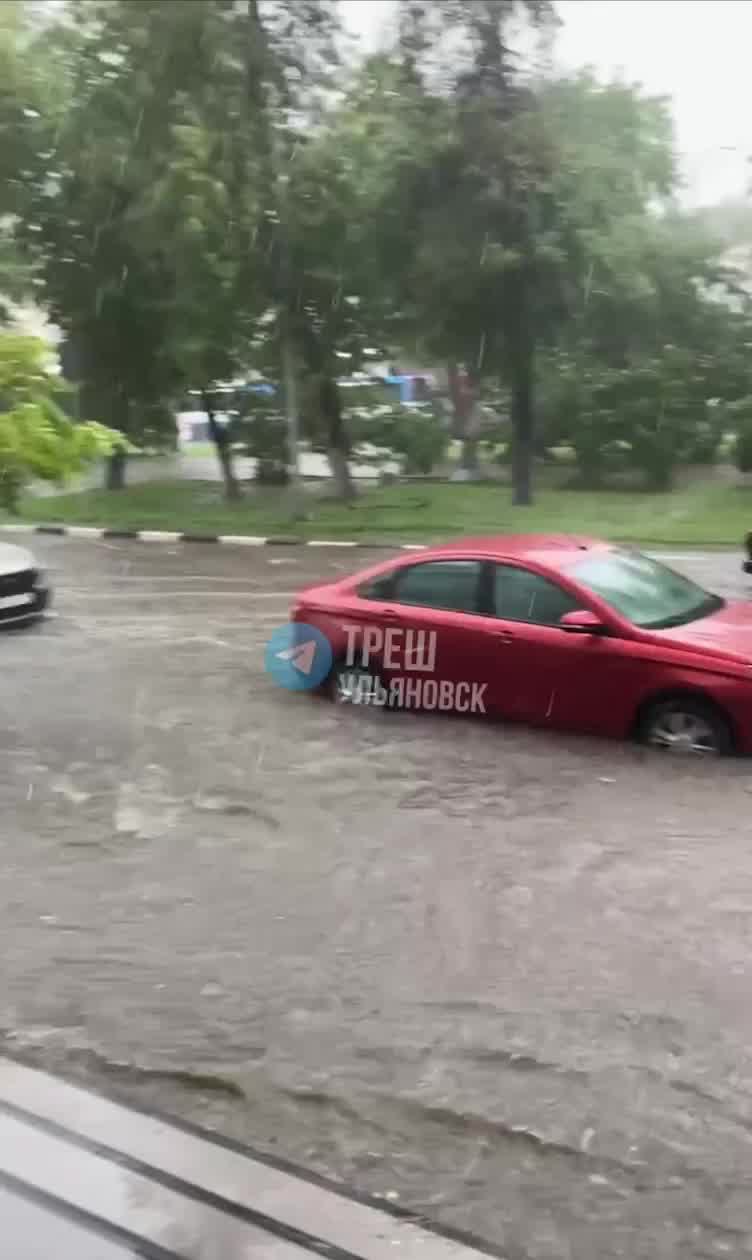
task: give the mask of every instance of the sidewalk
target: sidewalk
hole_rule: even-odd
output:
[[[213,454],[193,454],[186,451],[174,455],[134,458],[129,460],[126,477],[127,484],[133,485],[156,481],[178,480],[216,482],[222,481],[217,459]],[[32,493],[40,497],[51,497],[62,492],[67,493],[101,488],[104,484],[104,467],[100,465],[81,477],[73,479],[62,488],[43,482],[33,484]],[[303,478],[331,479],[331,469],[326,456],[312,452],[300,451],[300,473]],[[351,476],[358,481],[378,481],[379,469],[371,464],[350,463]],[[255,473],[255,460],[237,457],[235,461],[235,471],[240,480],[251,480]],[[386,471],[398,471],[398,464],[386,465]]]

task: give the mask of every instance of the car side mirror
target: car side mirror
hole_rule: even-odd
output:
[[[561,629],[569,633],[595,635],[603,635],[609,633],[606,625],[592,612],[588,610],[576,610],[563,615],[558,623]]]

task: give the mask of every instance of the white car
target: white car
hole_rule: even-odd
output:
[[[33,555],[23,548],[0,541],[0,627],[28,622],[42,615],[50,600],[50,592],[45,573],[36,565]]]

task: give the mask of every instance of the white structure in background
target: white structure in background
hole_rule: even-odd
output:
[[[728,247],[721,256],[721,263],[729,271],[733,272],[733,278],[739,292],[730,294],[725,284],[703,286],[702,290],[709,298],[726,306],[732,310],[741,311],[746,299],[752,298],[752,244],[742,243]]]
[[[201,396],[199,390],[189,390],[185,402],[189,404],[182,410],[176,413],[176,422],[179,448],[198,442],[211,441],[208,414],[198,406],[190,406],[191,401],[197,404]],[[219,384],[214,391],[215,395],[225,393],[230,394],[245,384],[244,380]],[[217,423],[223,427],[229,423],[232,417],[232,412],[216,411],[215,416]]]
[[[208,413],[202,410],[184,410],[176,413],[176,419],[178,438],[178,444],[179,448],[198,442],[205,442],[210,440]],[[225,413],[216,413],[216,421],[223,426],[228,422],[230,417]]]
[[[722,260],[725,265],[730,267],[737,273],[739,285],[752,297],[752,244],[744,243],[729,248],[724,254]]]
[[[33,302],[17,304],[3,298],[2,304],[8,314],[10,326],[13,330],[26,336],[36,337],[46,342],[50,349],[50,369],[56,373],[61,371],[58,349],[63,339],[63,335],[60,329],[50,321],[45,311]]]

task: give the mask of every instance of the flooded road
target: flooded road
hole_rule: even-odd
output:
[[[752,1256],[752,763],[676,762],[633,748],[456,718],[341,709],[276,689],[263,670],[263,647],[299,585],[374,561],[380,553],[155,545],[36,538],[33,546],[57,586],[56,619],[34,631],[0,638],[3,729],[0,735],[0,1044],[136,1101],[189,1117],[493,1241],[511,1259]],[[686,557],[676,565],[729,595],[751,590],[735,556]]]

